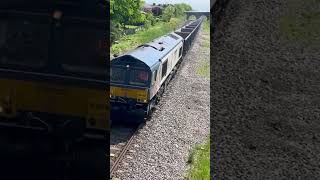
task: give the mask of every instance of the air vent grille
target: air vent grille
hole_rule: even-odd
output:
[[[176,36],[172,34],[169,34],[170,37],[176,40],[180,39]]]

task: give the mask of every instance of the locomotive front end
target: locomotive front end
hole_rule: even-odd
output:
[[[152,74],[148,67],[138,61],[133,59],[132,57],[125,56],[118,59],[113,60],[111,63],[110,80],[111,80],[110,89],[110,98],[111,108],[115,109],[120,108],[129,110],[140,109],[145,109],[147,112],[149,101],[149,93],[151,78]]]

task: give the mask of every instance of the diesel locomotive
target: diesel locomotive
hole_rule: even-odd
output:
[[[116,58],[111,61],[110,78],[110,104],[112,108],[114,107],[125,108],[129,110],[134,109],[143,109],[147,117],[153,108],[159,101],[165,91],[168,84],[176,72],[183,58],[187,53],[191,46],[200,28],[203,18],[190,22],[181,28],[164,36],[160,37],[149,43],[144,44],[129,52]]]
[[[77,137],[81,136],[105,138],[108,128],[109,107],[108,74],[108,37],[106,17],[109,4],[105,1],[72,0],[56,1],[34,1],[27,4],[19,0],[0,2],[0,127],[18,128],[59,134],[63,136]]]

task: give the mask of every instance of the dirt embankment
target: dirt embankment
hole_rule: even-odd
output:
[[[315,4],[307,6],[302,6],[294,0],[277,1],[273,0],[244,0],[242,1],[231,1],[222,24],[218,31],[212,39],[211,55],[212,59],[211,80],[211,98],[212,166],[211,179],[316,179],[320,177],[320,73],[319,38],[315,38],[318,32],[313,31],[309,33],[301,33],[306,31],[305,27],[317,27],[309,24],[314,22],[319,24],[317,20],[312,20],[313,16],[317,17],[317,12],[310,15],[304,13],[300,8],[313,8],[319,5],[319,1],[313,0],[303,1]],[[307,20],[302,22],[295,22],[304,16]],[[297,18],[290,19],[291,14],[297,14]],[[299,27],[293,26],[300,23]]]

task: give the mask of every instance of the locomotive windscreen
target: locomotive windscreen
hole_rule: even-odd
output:
[[[107,23],[105,20],[105,7],[86,0],[80,2],[87,2],[93,6],[85,6],[75,1],[66,1],[55,4],[44,3],[32,4],[27,8],[20,4],[6,8],[0,7],[0,68],[7,68],[28,71],[49,73],[102,80],[108,79],[108,51],[107,44],[108,40]]]
[[[131,69],[130,72],[130,79],[129,84],[134,85],[143,85],[143,86],[148,84],[149,75],[147,71],[138,69]]]
[[[107,43],[109,39],[107,37],[107,23],[105,19],[105,7],[101,6],[87,6],[90,4],[94,4],[94,1],[89,2],[88,0],[81,0],[81,2],[88,2],[88,5],[82,6],[73,5],[69,7],[65,6],[61,8],[64,14],[62,21],[62,53],[62,69],[68,73],[82,77],[103,80],[107,79],[109,67],[107,67],[108,63],[108,47]],[[77,2],[76,0],[72,0],[70,1]]]
[[[86,27],[73,25],[64,28],[63,39],[63,44],[62,42],[63,50],[63,56],[62,65],[64,70],[69,72],[81,74],[84,76],[98,78],[106,79],[107,73],[107,53],[108,51],[107,46],[107,42],[105,29],[98,29],[90,28],[90,26]]]
[[[120,68],[112,67],[110,73],[111,75],[110,80],[111,78],[111,82],[121,83],[125,83],[126,79],[126,69],[124,68]]]
[[[48,43],[50,35],[49,36],[50,30],[49,32],[50,26],[49,21],[43,20],[47,17],[38,17],[37,19],[30,17],[19,15],[12,16],[9,18],[5,18],[5,15],[1,15],[0,22],[0,67],[13,67],[21,69],[38,68],[43,67],[48,59]]]
[[[145,86],[148,85],[149,79],[149,73],[146,71],[142,69],[132,69],[126,70],[125,67],[112,67],[111,70],[111,82],[125,84],[141,86]]]

